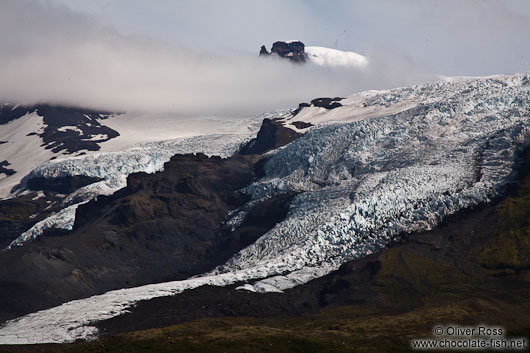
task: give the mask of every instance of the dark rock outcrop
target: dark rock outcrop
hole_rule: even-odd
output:
[[[68,153],[74,153],[83,150],[96,151],[100,149],[99,143],[107,141],[118,136],[118,132],[100,123],[98,119],[106,119],[111,113],[90,110],[56,106],[44,105],[36,106],[37,113],[42,116],[46,126],[43,132],[39,135],[42,139],[46,149],[50,149],[54,152],[66,151]],[[72,125],[75,129],[62,128]],[[94,136],[100,136],[100,138],[93,139]]]
[[[264,45],[262,45],[260,49],[260,51],[259,55],[262,56],[266,56],[270,55],[270,51],[269,53]]]
[[[51,229],[43,236],[22,246],[0,253],[0,299],[0,321],[68,301],[100,293],[113,289],[186,278],[209,270],[223,263],[235,253],[253,242],[286,216],[292,195],[280,195],[259,203],[250,211],[240,227],[234,230],[223,225],[229,213],[245,203],[249,197],[238,191],[255,179],[255,163],[260,159],[259,155],[239,155],[226,159],[196,155],[177,155],[164,165],[164,171],[153,174],[137,173],[128,176],[127,187],[110,196],[101,196],[78,208],[73,231],[66,233]],[[52,180],[40,180],[39,187],[58,189]],[[36,211],[32,201],[28,200],[27,214]],[[71,185],[76,184],[93,181],[71,179]],[[4,225],[10,229],[16,226],[12,223]],[[19,200],[13,207],[22,205]]]
[[[315,125],[310,123],[301,121],[296,121],[291,123],[293,125],[297,128],[300,129],[305,129]]]
[[[306,107],[310,107],[312,105],[308,103],[300,103],[298,107],[292,112],[292,115],[295,116],[304,108]]]
[[[96,111],[88,109],[41,104],[32,106],[22,106],[0,105],[0,125],[20,118],[29,113],[35,112],[42,117],[45,125],[44,129],[41,133],[33,132],[27,135],[39,135],[43,141],[43,145],[46,149],[50,149],[56,153],[64,151],[67,153],[73,153],[84,150],[96,151],[100,149],[99,143],[107,141],[118,136],[118,132],[108,127],[101,124],[99,120],[106,119],[112,113],[101,111]]]
[[[408,240],[378,253],[345,263],[336,271],[303,285],[287,290],[283,293],[255,293],[235,290],[237,285],[226,287],[203,286],[171,297],[156,298],[138,303],[130,312],[97,324],[105,334],[167,326],[207,317],[269,317],[259,323],[273,322],[277,317],[289,315],[291,320],[303,320],[308,326],[313,324],[312,314],[330,312],[334,322],[342,320],[384,320],[393,315],[402,316],[406,323],[412,317],[422,321],[427,330],[440,323],[442,313],[446,311],[447,319],[454,322],[455,308],[466,308],[469,302],[480,307],[470,311],[461,319],[471,323],[482,322],[496,322],[511,326],[514,317],[527,326],[530,322],[528,316],[530,305],[528,290],[530,270],[528,220],[530,213],[530,178],[527,178],[506,200],[497,205],[487,205],[473,211],[461,212],[434,230],[410,235]],[[392,325],[399,326],[403,321],[397,320]],[[431,313],[430,308],[437,308]]]
[[[12,175],[16,173],[16,171],[10,168],[6,168],[11,164],[6,160],[0,162],[0,173],[6,174],[8,176]]]
[[[19,118],[32,111],[32,107],[18,106],[7,104],[4,105],[0,105],[0,125],[6,124],[10,122]]]
[[[239,151],[240,155],[259,154],[264,153],[272,149],[286,145],[302,135],[294,130],[287,128],[283,126],[284,119],[268,119],[264,119],[261,127],[256,137],[241,147]]]
[[[278,41],[273,44],[270,54],[267,50],[265,46],[261,46],[260,55],[261,56],[276,55],[282,58],[288,59],[292,62],[297,63],[305,63],[308,57],[305,51],[305,46],[303,42],[297,41],[286,42]]]
[[[337,108],[343,105],[339,102],[344,99],[346,98],[338,97],[331,98],[325,97],[322,98],[318,98],[314,99],[309,103],[300,103],[298,107],[292,112],[293,116],[296,116],[303,108],[312,106],[317,107],[321,107],[329,110]]]
[[[329,110],[332,109],[342,106],[343,105],[339,102],[344,99],[346,98],[339,97],[329,98],[325,97],[327,98],[317,98],[310,101],[312,105],[317,107],[321,107]]]
[[[74,176],[69,176],[52,178],[38,177],[31,178],[26,181],[29,190],[37,191],[41,190],[54,192],[62,194],[69,194],[80,188],[99,181],[104,179],[80,175],[76,175]]]
[[[62,203],[64,196],[53,192],[45,191],[41,193],[31,192],[20,196],[8,199],[0,200],[0,249],[4,249],[22,233],[29,229],[38,222],[59,211],[65,207]],[[52,231],[47,231],[48,234]]]

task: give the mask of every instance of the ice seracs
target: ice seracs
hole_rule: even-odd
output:
[[[268,152],[264,168],[267,176],[257,180],[245,189],[253,202],[283,193],[297,192],[286,218],[252,244],[212,271],[187,280],[113,291],[100,296],[79,300],[7,322],[0,330],[0,343],[64,342],[92,336],[97,332],[90,322],[118,315],[139,300],[158,296],[169,295],[204,284],[221,285],[244,282],[239,289],[257,291],[281,291],[325,274],[349,260],[362,257],[384,247],[404,233],[431,229],[440,223],[444,217],[491,200],[503,193],[509,183],[513,182],[530,145],[530,74],[514,75],[437,83],[378,92],[374,91],[357,94],[341,101],[342,106],[329,110],[319,107],[306,107],[290,120],[303,119],[316,125],[309,128],[307,134],[284,147]],[[236,228],[246,212],[244,205],[230,224]]]
[[[263,119],[268,117],[272,118],[286,114],[284,109],[259,115],[250,119],[227,120],[223,119],[219,120],[207,119],[203,120],[201,124],[210,124],[214,126],[204,126],[196,121],[186,129],[177,130],[175,134],[189,134],[193,136],[153,142],[137,143],[136,147],[126,148],[120,151],[95,153],[76,157],[55,159],[44,163],[34,168],[22,179],[17,194],[27,193],[27,180],[40,177],[53,178],[79,175],[104,179],[81,188],[65,198],[63,202],[64,209],[37,223],[28,230],[20,234],[8,247],[19,246],[40,236],[44,230],[52,227],[71,231],[75,220],[75,212],[78,206],[100,195],[109,195],[126,186],[126,179],[129,174],[137,172],[153,173],[162,170],[164,165],[174,154],[199,153],[224,157],[232,155],[239,147],[243,143],[251,139],[259,128],[259,122]],[[116,140],[110,148],[118,148],[127,146],[131,144],[133,128],[129,127],[130,130],[124,129],[125,133]],[[220,134],[192,135],[204,131],[212,131],[216,126]],[[140,123],[134,115],[130,125],[134,126]],[[113,122],[113,126],[122,126],[123,121]],[[170,118],[163,116],[158,118],[165,122]],[[127,119],[121,116],[116,119]]]

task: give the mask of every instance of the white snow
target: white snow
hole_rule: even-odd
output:
[[[34,132],[41,132],[44,126],[42,118],[35,113],[30,113],[21,118],[0,126],[0,141],[9,141],[0,145],[0,161],[6,160],[11,163],[10,168],[17,172],[13,175],[5,177],[0,177],[0,199],[8,197],[12,188],[19,183],[22,177],[31,171],[31,169],[45,162],[55,155],[54,153],[41,147],[42,141],[39,136],[34,135],[28,136],[27,135]]]
[[[108,135],[104,134],[98,134],[94,135],[90,135],[90,137],[81,139],[84,141],[100,141],[104,140],[108,138]]]
[[[452,81],[386,91],[360,93],[341,102],[346,106],[325,112],[317,109],[303,110],[305,120],[317,124],[303,137],[286,146],[270,153],[265,168],[267,176],[251,184],[245,191],[251,195],[252,202],[290,191],[298,192],[285,219],[251,245],[211,272],[183,281],[171,282],[109,292],[103,295],[75,301],[8,322],[0,330],[0,343],[64,342],[89,337],[97,333],[91,322],[116,316],[139,300],[172,294],[204,284],[223,285],[243,282],[239,289],[257,291],[282,291],[328,273],[349,260],[365,256],[386,246],[388,241],[402,233],[432,229],[446,216],[487,201],[500,194],[514,178],[518,153],[530,144],[530,73],[492,78]],[[248,205],[233,213],[232,227],[238,227]],[[362,111],[369,112],[364,120]]]
[[[101,144],[101,152],[112,152],[119,151],[136,146],[143,143],[177,139],[179,138],[215,134],[247,134],[252,133],[258,130],[262,119],[265,115],[251,118],[235,117],[221,117],[207,116],[191,117],[159,113],[155,114],[137,113],[126,113],[114,116],[101,122],[103,124],[119,132],[121,135]]]
[[[14,246],[18,246],[22,245],[26,241],[32,240],[41,235],[44,230],[53,227],[62,229],[71,230],[73,226],[75,219],[75,212],[77,207],[80,203],[74,205],[68,206],[60,210],[60,211],[37,223],[31,228],[27,231],[18,236],[16,239],[11,242],[7,249],[10,249]]]
[[[70,131],[74,131],[81,135],[83,134],[83,132],[79,127],[75,126],[63,126],[58,128],[57,127],[57,131],[63,132]],[[87,115],[85,114],[84,114],[85,116]]]
[[[186,117],[173,114],[158,113],[154,114],[125,113],[112,115],[105,120],[103,115],[100,123],[119,132],[120,136],[99,144],[102,151],[84,151],[88,156],[102,152],[117,152],[150,142],[173,140],[178,138],[217,134],[250,134],[258,130],[262,119],[268,115],[249,118],[244,118],[236,116],[228,117],[206,117],[202,116],[192,117]],[[17,171],[13,176],[0,176],[0,199],[12,197],[11,190],[32,170],[54,157],[61,159],[72,157],[63,153],[55,153],[41,146],[44,141],[37,135],[26,136],[30,133],[41,133],[45,126],[41,118],[37,113],[33,112],[0,127],[0,141],[9,141],[7,143],[0,145],[0,161],[6,160],[12,164],[8,167]],[[58,129],[60,131],[72,130],[82,133],[81,128],[74,126],[65,126]],[[83,140],[88,141],[95,141],[107,138],[103,133]]]
[[[315,46],[306,46],[305,50],[311,62],[323,66],[348,66],[358,68],[365,68],[369,63],[368,58],[355,52],[343,51],[335,49]]]
[[[45,163],[33,169],[22,181],[22,188],[17,192],[22,194],[26,191],[24,185],[25,180],[37,177],[55,178],[71,175],[81,175],[103,179],[103,181],[88,185],[71,194],[63,201],[64,209],[35,224],[32,228],[21,234],[7,248],[23,245],[27,241],[32,240],[41,235],[44,230],[52,227],[71,230],[75,220],[75,211],[78,205],[85,203],[99,195],[109,195],[126,186],[126,179],[129,174],[136,172],[143,172],[152,173],[162,170],[165,163],[174,155],[178,153],[184,154],[201,152],[207,155],[217,155],[225,158],[233,154],[241,144],[252,138],[256,133],[264,117],[272,118],[286,114],[282,110],[263,114],[251,119],[247,119],[243,129],[241,120],[234,120],[232,126],[224,121],[223,128],[218,127],[217,131],[231,131],[236,133],[215,134],[185,137],[164,141],[141,143],[132,148],[117,152],[109,152],[97,153],[64,159],[56,159]],[[206,123],[202,121],[196,123],[199,128]]]
[[[102,153],[65,159],[49,161],[34,169],[28,174],[27,178],[40,177],[50,178],[71,175],[83,175],[92,177],[103,178],[104,180],[81,188],[65,199],[63,203],[67,207],[36,224],[32,228],[18,236],[8,247],[19,246],[41,235],[45,229],[53,227],[63,229],[72,230],[75,219],[75,212],[78,206],[100,195],[109,195],[126,186],[126,178],[131,173],[143,171],[148,173],[152,173],[162,170],[164,163],[177,153],[191,153],[202,152],[208,155],[218,155],[226,157],[232,154],[240,144],[249,139],[251,135],[208,135],[155,143],[149,143],[119,152]]]

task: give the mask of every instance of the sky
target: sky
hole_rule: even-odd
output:
[[[0,8],[0,100],[22,104],[49,102],[112,110],[175,111],[189,113],[213,112],[246,114],[293,106],[319,96],[342,96],[368,89],[383,89],[434,81],[443,76],[471,76],[530,71],[530,49],[527,38],[530,31],[530,1],[522,0],[258,0],[151,0],[1,0]],[[300,40],[306,44],[356,52],[369,57],[369,69],[324,68],[313,65],[298,66],[279,60],[264,60],[256,56],[262,43],[269,48],[275,40]]]

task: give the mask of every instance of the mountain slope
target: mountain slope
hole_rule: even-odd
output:
[[[5,159],[12,165],[13,173],[0,178],[0,196],[5,197],[25,174],[38,165],[59,155],[68,155],[82,151],[96,151],[100,149],[100,144],[119,136],[118,132],[100,123],[111,115],[107,112],[102,112],[85,109],[46,105],[42,104],[33,106],[26,106],[0,105],[0,139],[6,143],[0,151],[0,160]]]
[[[453,214],[482,205],[501,197],[517,177],[530,141],[529,121],[530,81],[528,74],[448,82],[377,92],[366,92],[340,100],[340,104],[327,107],[311,104],[280,120],[283,126],[305,134],[287,145],[267,152],[258,163],[260,172],[250,184],[241,190],[249,199],[228,215],[224,222],[232,231],[238,231],[250,219],[255,206],[283,195],[294,195],[284,218],[253,242],[236,253],[225,263],[210,271],[190,279],[115,291],[30,315],[9,323],[0,332],[5,338],[4,342],[48,342],[84,338],[96,332],[90,325],[91,321],[115,316],[138,300],[174,294],[206,284],[224,286],[237,283],[240,289],[261,292],[284,291],[338,269],[343,263],[369,255],[406,238],[406,234],[432,229]],[[23,255],[25,246],[37,247],[31,243],[15,250]]]
[[[410,340],[419,337],[432,337],[432,328],[438,324],[474,325],[484,323],[504,327],[512,337],[528,336],[530,332],[529,272],[528,261],[529,245],[528,218],[530,214],[530,180],[527,176],[517,187],[512,187],[508,197],[496,205],[485,206],[473,212],[464,212],[450,219],[433,231],[410,235],[406,241],[382,252],[346,263],[337,271],[281,294],[235,291],[233,287],[202,287],[173,296],[140,302],[130,312],[97,325],[105,335],[97,341],[58,345],[9,346],[3,349],[10,352],[88,352],[105,347],[107,352],[190,351],[262,352],[267,349],[272,352],[349,352],[353,351],[382,352],[410,351]]]
[[[18,185],[26,175],[47,162],[74,161],[73,155],[81,157],[99,156],[103,154],[121,152],[131,155],[131,151],[146,147],[148,153],[155,149],[161,150],[165,149],[168,156],[158,162],[160,166],[174,154],[179,152],[177,140],[205,135],[240,135],[243,140],[258,129],[262,118],[241,119],[236,117],[198,118],[183,117],[175,114],[154,113],[150,114],[132,113],[116,113],[98,112],[88,109],[48,105],[26,106],[0,105],[0,163],[5,160],[9,170],[14,170],[12,174],[3,173],[0,166],[0,198],[14,197],[24,191],[24,185]]]

